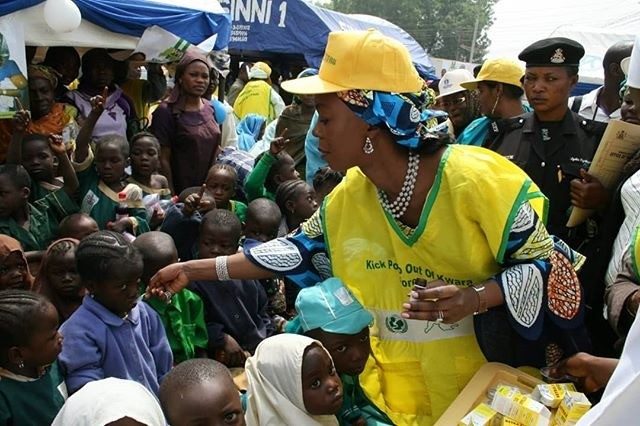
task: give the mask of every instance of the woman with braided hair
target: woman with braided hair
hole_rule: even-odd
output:
[[[81,241],[76,251],[76,262],[82,285],[89,289],[89,295],[85,296],[81,305],[62,326],[60,330],[65,335],[66,341],[59,359],[64,372],[69,393],[73,393],[89,382],[110,377],[137,381],[157,395],[160,381],[173,365],[172,353],[160,317],[147,303],[138,303],[138,287],[143,271],[142,255],[119,233],[108,231],[99,231]]]
[[[7,425],[36,424],[50,424],[64,403],[67,396],[62,374],[55,359],[60,352],[63,339],[58,329],[58,315],[56,309],[45,297],[29,291],[19,290],[2,290],[0,294],[0,424]]]
[[[374,30],[330,32],[320,75],[286,82],[281,87],[296,94],[315,94],[319,121],[313,132],[319,139],[319,149],[333,170],[347,170],[345,179],[327,196],[322,207],[295,234],[245,249],[243,253],[170,265],[152,278],[151,293],[169,295],[185,287],[190,280],[259,278],[283,275],[305,288],[333,275],[339,278],[375,319],[370,335],[372,355],[359,379],[366,396],[396,424],[432,425],[439,418],[486,359],[541,367],[545,362],[545,350],[551,343],[578,342],[568,338],[581,323],[581,290],[574,268],[584,260],[548,235],[544,225],[546,198],[522,171],[507,160],[482,148],[447,144],[447,138],[431,131],[436,113],[429,109],[434,97],[414,68],[406,47]],[[481,326],[477,334],[473,327],[498,316],[489,336]],[[560,346],[568,353],[575,349]]]

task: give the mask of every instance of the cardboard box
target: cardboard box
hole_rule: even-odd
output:
[[[505,416],[510,418],[527,426],[548,426],[550,423],[551,413],[547,407],[530,397],[523,394],[512,388],[505,386],[499,386],[490,408],[492,408]]]
[[[470,412],[461,420],[458,422],[458,426],[501,426],[501,420],[502,416],[488,405],[484,403],[481,403]]]

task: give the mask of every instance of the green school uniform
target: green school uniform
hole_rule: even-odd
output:
[[[32,179],[32,185],[31,183],[29,202],[32,203],[61,188],[63,183],[59,181],[59,185],[54,185],[47,182],[39,181],[41,182],[36,181]]]
[[[173,296],[168,304],[156,298],[145,300],[159,315],[164,326],[169,344],[173,353],[175,364],[195,357],[196,347],[206,350],[208,343],[208,336],[204,318],[204,306],[200,297],[188,289],[184,289]]]
[[[233,200],[230,200],[230,205],[231,209],[230,209],[239,219],[242,223],[245,223],[246,219],[247,205],[241,202]]]
[[[99,229],[103,230],[107,228],[107,223],[115,220],[115,210],[119,203],[118,194],[101,181],[93,164],[93,153],[89,149],[89,154],[83,163],[73,163],[79,181],[80,207],[81,212],[89,215],[97,222]],[[142,190],[137,185],[129,184],[123,190],[127,195],[126,202],[129,207],[129,215],[133,225],[135,236],[149,231],[146,211],[142,199]]]
[[[64,379],[56,362],[47,368],[45,374],[37,379],[21,376],[0,368],[0,425],[50,425],[67,398],[67,391]]]
[[[48,246],[57,236],[58,226],[59,222],[65,217],[71,214],[78,212],[78,206],[63,189],[59,189],[46,195],[42,198],[33,203],[28,203],[29,215],[29,219],[25,227],[20,227],[12,217],[0,218],[0,233],[11,236],[20,242],[24,251],[45,250]]]
[[[340,375],[343,385],[343,404],[341,409],[337,415],[340,425],[349,426],[356,420],[361,417],[366,421],[367,426],[392,425],[392,421],[366,397],[359,383],[358,376]]]
[[[261,158],[247,177],[244,184],[244,188],[249,201],[259,198],[266,198],[275,201],[275,195],[266,189],[264,185],[269,172],[271,168],[276,162],[277,158],[267,151]]]

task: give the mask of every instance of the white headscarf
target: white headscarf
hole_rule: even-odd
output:
[[[302,365],[304,352],[306,348],[315,343],[322,347],[319,342],[305,336],[292,334],[281,334],[266,339],[258,345],[254,355],[247,360],[245,370],[248,381],[246,422],[247,426],[288,425],[304,426],[309,425],[338,425],[336,417],[331,415],[321,416],[313,416],[307,413],[304,404],[302,390]]]
[[[138,382],[114,378],[108,378],[101,380],[89,382],[68,399],[54,420],[51,426],[103,426],[120,419],[126,417],[148,426],[165,426],[166,422],[160,405],[153,394]]]

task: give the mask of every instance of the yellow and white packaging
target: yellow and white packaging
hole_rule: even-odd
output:
[[[500,426],[524,426],[523,424],[516,421],[512,419],[506,417],[502,417],[502,422],[501,420]]]
[[[499,386],[490,407],[499,412],[499,413],[527,426],[548,426],[550,423],[551,413],[548,408],[539,402],[511,388],[504,386]]]
[[[502,416],[488,405],[484,403],[481,403],[470,412],[461,420],[458,422],[458,426],[501,426],[501,420]]]
[[[537,385],[532,394],[531,397],[549,408],[557,408],[562,402],[567,391],[571,391],[575,392],[576,390],[575,386],[571,383],[560,383],[556,384],[543,384]]]
[[[554,426],[570,426],[575,425],[586,412],[591,408],[591,404],[587,397],[583,393],[571,391],[567,391],[556,413],[554,421]]]

